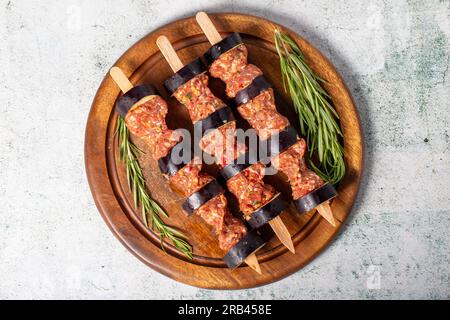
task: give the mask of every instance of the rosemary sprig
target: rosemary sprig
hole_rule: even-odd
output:
[[[187,240],[186,236],[176,229],[165,224],[161,216],[168,218],[167,214],[149,194],[146,187],[142,170],[137,159],[138,154],[143,152],[138,147],[131,142],[129,132],[125,122],[123,118],[119,116],[117,121],[116,134],[118,135],[119,147],[119,155],[121,160],[125,165],[128,184],[133,194],[134,204],[136,208],[140,207],[143,220],[147,228],[150,228],[159,234],[162,248],[164,251],[163,242],[166,238],[172,242],[175,247],[185,254],[188,258],[192,259],[192,247]]]
[[[341,131],[337,121],[339,117],[337,113],[330,103],[330,98],[326,91],[321,86],[325,81],[315,74],[305,62],[304,56],[296,43],[287,35],[275,29],[274,39],[277,51],[279,56],[282,76],[285,91],[289,93],[292,99],[296,113],[298,114],[301,132],[306,138],[311,158],[314,152],[317,152],[318,158],[318,165],[314,164],[310,159],[310,164],[313,170],[323,179],[332,183],[336,183],[340,181],[345,173],[345,166],[343,156],[343,148],[340,142]]]

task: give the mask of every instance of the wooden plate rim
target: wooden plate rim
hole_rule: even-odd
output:
[[[313,216],[315,228],[302,241],[310,240],[316,234],[324,232],[327,236],[326,240],[319,244],[315,252],[278,273],[255,278],[252,271],[244,269],[235,272],[236,281],[224,280],[229,273],[225,268],[211,268],[193,264],[169,255],[153,245],[149,246],[147,239],[142,239],[142,235],[138,228],[130,222],[115,195],[110,179],[106,162],[107,153],[105,149],[108,125],[111,115],[111,110],[106,119],[101,117],[101,100],[105,97],[115,97],[119,96],[119,91],[107,74],[103,80],[96,94],[89,113],[85,135],[85,163],[88,182],[97,207],[109,228],[122,244],[140,260],[155,270],[173,279],[194,286],[213,289],[225,289],[248,288],[266,284],[283,278],[298,270],[315,258],[331,241],[338,232],[342,224],[350,212],[357,195],[364,165],[364,146],[361,126],[354,102],[343,80],[332,64],[314,47],[296,33],[280,25],[266,19],[250,15],[231,13],[221,13],[211,15],[218,19],[237,18],[264,23],[277,27],[304,41],[321,57],[327,66],[336,76],[340,86],[344,89],[343,93],[349,100],[358,121],[356,127],[360,142],[360,157],[361,171],[352,180],[353,189],[348,196],[351,201],[344,216],[340,218],[339,228],[332,228],[317,215]],[[126,60],[130,53],[135,52],[151,38],[155,38],[175,25],[195,19],[194,17],[189,17],[166,24],[145,36],[126,51],[114,65],[121,67],[127,75],[131,75],[148,59],[142,55],[139,62],[129,65]],[[206,282],[204,276],[197,276],[202,273],[207,274],[215,275]],[[180,271],[188,270],[188,276],[180,277]],[[290,255],[291,259],[298,259],[297,255]]]

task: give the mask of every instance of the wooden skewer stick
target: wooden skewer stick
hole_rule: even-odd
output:
[[[288,230],[286,226],[282,220],[280,216],[278,216],[269,221],[269,224],[281,243],[287,247],[289,251],[295,254],[295,248],[292,239]]]
[[[114,67],[110,69],[110,74],[113,79],[119,87],[123,93],[125,93],[132,89],[133,87],[132,83],[129,80],[125,75],[122,70],[118,67]]]
[[[169,40],[164,36],[159,36],[156,42],[159,48],[165,58],[171,67],[174,72],[176,72],[183,67],[181,62]],[[277,236],[284,245],[293,253],[295,253],[295,249],[289,232],[279,216],[270,221],[269,223],[272,228]]]
[[[158,47],[169,65],[174,73],[178,72],[183,66],[183,64],[170,42],[166,36],[159,36],[156,41],[158,46]]]
[[[198,12],[196,15],[196,19],[201,28],[211,45],[213,45],[221,41],[222,38],[209,17],[205,12]],[[270,221],[269,223],[271,227],[277,236],[284,245],[293,253],[295,253],[295,248],[288,230],[280,217],[278,216]]]
[[[260,266],[255,253],[253,253],[247,257],[244,261],[248,266],[259,274],[261,275],[262,273]]]
[[[201,28],[211,45],[214,45],[222,40],[222,38],[207,14],[204,12],[198,12],[196,15],[196,19]]]
[[[159,48],[163,55],[174,72],[176,72],[181,69],[183,65],[167,37],[163,36],[159,36],[156,42]],[[255,254],[254,252],[253,254],[249,256],[244,260],[248,266],[254,270],[261,275],[261,269]]]
[[[222,38],[209,17],[205,12],[198,12],[196,15],[196,19],[200,27],[204,33],[211,45],[215,44],[222,40]],[[319,213],[331,224],[335,227],[336,223],[331,210],[329,203],[325,202],[316,208]]]

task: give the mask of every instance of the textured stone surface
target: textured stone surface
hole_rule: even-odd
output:
[[[450,219],[449,70],[449,1],[268,1],[41,1],[37,2],[0,0],[0,284],[0,298],[189,298],[202,299],[225,298],[450,298]],[[179,284],[149,269],[130,254],[112,235],[96,210],[85,177],[83,157],[84,130],[91,101],[103,76],[118,57],[135,42],[155,28],[175,19],[191,15],[198,10],[245,12],[275,20],[297,31],[319,48],[335,65],[344,78],[358,106],[365,133],[367,165],[358,201],[341,234],[327,250],[304,269],[287,279],[256,289],[226,292],[203,290]]]

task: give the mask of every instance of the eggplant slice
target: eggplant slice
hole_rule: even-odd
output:
[[[142,99],[148,96],[154,95],[158,95],[157,90],[152,86],[147,84],[143,84],[134,87],[122,95],[118,100],[115,106],[115,110],[124,118],[129,110],[138,102]]]
[[[236,95],[234,99],[234,103],[235,102],[237,106],[244,104],[256,97],[262,92],[272,87],[268,81],[267,81],[263,75],[260,75],[253,80],[251,84],[244,88],[239,91]]]
[[[317,207],[320,204],[332,199],[337,196],[337,191],[331,183],[327,183],[319,188],[298,199],[294,200],[294,203],[297,209],[301,213],[306,213]]]
[[[169,78],[164,81],[164,86],[171,96],[178,88],[192,79],[196,76],[203,73],[207,71],[206,67],[199,57],[191,62],[187,64],[177,72]]]
[[[234,269],[241,265],[247,257],[254,253],[267,243],[261,238],[256,230],[252,230],[245,235],[238,243],[227,252],[223,258],[224,261],[230,269]]]
[[[234,32],[230,35],[214,45],[207,50],[203,56],[208,66],[210,65],[216,60],[223,54],[239,45],[243,43],[242,39],[239,33]]]
[[[227,165],[220,171],[221,176],[223,177],[225,181],[227,181],[233,177],[253,164],[253,163],[250,162],[250,155],[247,150],[247,152],[246,153],[238,157],[234,162]]]
[[[271,198],[273,199],[251,214],[250,218],[247,222],[253,229],[257,229],[268,223],[271,220],[278,216],[283,210],[287,208],[287,205],[280,193]]]
[[[194,124],[194,130],[199,133],[203,138],[204,133],[208,130],[213,129],[217,129],[227,123],[235,120],[233,112],[231,108],[227,106],[219,109],[212,113],[206,118],[202,120],[198,121]]]
[[[180,141],[177,145],[173,146],[166,156],[162,157],[163,158],[158,159],[158,165],[161,172],[161,173],[170,177],[174,175],[186,165],[193,160],[191,158],[187,161],[181,161],[180,163],[176,163],[172,160],[175,156],[174,154],[173,156],[174,149],[178,146],[180,146],[180,148],[176,148],[182,151],[181,152],[177,157],[179,157],[183,160],[184,159],[183,155],[185,154],[183,152],[184,148],[179,145],[183,143],[183,141]]]
[[[274,157],[286,150],[297,142],[299,138],[298,137],[296,129],[291,126],[288,126],[283,130],[272,136],[266,140],[260,140],[260,146],[262,151],[261,154],[266,154],[269,159]],[[263,158],[259,160],[268,160]]]
[[[189,196],[182,205],[182,208],[190,215],[207,202],[217,196],[225,192],[221,185],[215,180],[212,181],[205,185],[201,189],[194,193]]]

